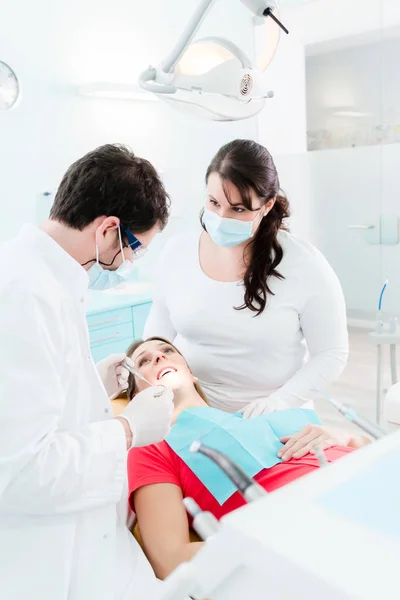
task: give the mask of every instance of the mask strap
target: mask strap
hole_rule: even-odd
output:
[[[127,262],[126,261],[124,253],[122,241],[121,228],[122,227],[118,226],[119,241],[120,241],[121,254],[123,259],[123,263]]]

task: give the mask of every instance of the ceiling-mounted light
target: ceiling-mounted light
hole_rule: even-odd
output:
[[[261,111],[267,98],[272,97],[273,93],[265,88],[261,78],[261,73],[268,65],[272,59],[279,41],[280,28],[288,33],[279,20],[278,6],[276,0],[241,0],[259,21],[266,24],[266,44],[257,69],[253,67],[252,62],[238,46],[223,38],[211,37],[192,42],[194,36],[203,19],[215,0],[201,0],[200,4],[177,44],[171,53],[157,68],[150,67],[139,77],[139,84],[144,90],[152,92],[172,106],[206,118],[210,120],[227,121],[244,119],[255,115]]]

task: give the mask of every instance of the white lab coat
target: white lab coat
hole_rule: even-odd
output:
[[[18,237],[2,246],[0,256],[0,594],[2,600],[79,600],[145,599],[156,580],[149,564],[124,524],[126,499],[122,498],[119,518],[116,509],[126,478],[126,441],[122,424],[112,418],[110,403],[91,357],[85,310],[88,280],[85,271],[45,233],[33,226],[25,226]]]

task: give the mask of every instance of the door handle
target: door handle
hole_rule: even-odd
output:
[[[374,229],[375,227],[375,225],[367,225],[362,224],[358,225],[348,225],[348,228],[351,229],[356,229],[363,230]]]

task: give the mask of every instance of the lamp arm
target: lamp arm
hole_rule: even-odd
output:
[[[160,65],[161,70],[165,73],[169,73],[172,71],[196,33],[211,6],[215,0],[201,0],[197,8],[181,36],[172,51]]]
[[[177,90],[176,86],[168,84],[164,84],[160,85],[155,82],[157,72],[155,68],[150,65],[145,71],[141,73],[138,79],[138,83],[141,88],[147,91],[159,94],[174,94]]]

